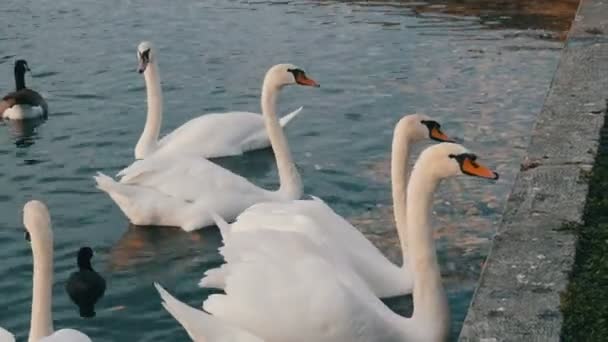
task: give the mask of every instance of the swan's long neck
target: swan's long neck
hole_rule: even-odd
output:
[[[15,70],[14,73],[16,89],[17,91],[25,88],[26,87],[25,82],[25,72],[17,70]]]
[[[407,172],[409,153],[409,147],[411,142],[404,125],[401,123],[396,126],[393,137],[391,161],[391,175],[393,206],[394,216],[402,252],[403,267],[407,267],[407,241],[405,229],[406,225],[407,195]],[[398,227],[404,227],[401,229]]]
[[[409,264],[414,276],[413,300],[414,308],[412,319],[428,322],[434,326],[434,331],[445,337],[449,328],[449,309],[445,292],[443,286],[437,258],[432,228],[429,217],[432,204],[433,195],[440,179],[429,172],[428,167],[415,167],[412,173],[407,193],[408,197],[417,199],[408,202],[406,235],[409,243]]]
[[[145,126],[141,136],[135,148],[135,158],[140,159],[144,158],[148,155],[156,150],[158,138],[160,133],[162,118],[162,94],[160,82],[160,78],[157,65],[155,62],[150,62],[146,68],[144,75],[146,87],[147,103],[147,116]]]
[[[31,236],[33,259],[33,291],[31,317],[29,337],[29,342],[35,342],[44,337],[52,334],[54,332],[51,312],[52,296],[53,272],[53,243],[52,234],[50,238],[35,235],[33,232]]]
[[[295,165],[288,145],[287,139],[276,115],[276,103],[278,94],[280,88],[265,81],[263,86],[261,104],[265,125],[276,160],[280,183],[278,194],[285,199],[299,199],[302,195],[302,181]]]

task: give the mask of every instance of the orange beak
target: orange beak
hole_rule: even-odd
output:
[[[431,129],[430,134],[430,138],[441,142],[456,142],[452,139],[451,139],[437,127],[435,127]]]
[[[499,175],[495,172],[484,166],[467,158],[461,163],[461,168],[462,172],[468,175],[484,178],[496,180],[499,178]]]
[[[315,87],[320,87],[320,86],[317,82],[312,79],[307,77],[304,73],[301,73],[296,76],[296,82],[301,85]]]

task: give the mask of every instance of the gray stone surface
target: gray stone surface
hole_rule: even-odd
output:
[[[506,206],[503,220],[499,226],[461,333],[459,341],[559,341],[562,319],[560,308],[560,293],[565,289],[574,260],[576,236],[566,227],[571,223],[581,223],[588,187],[588,180],[598,147],[600,129],[604,122],[608,92],[608,1],[582,0],[545,103],[533,130],[528,150]]]

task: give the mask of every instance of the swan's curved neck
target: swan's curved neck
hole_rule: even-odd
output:
[[[416,198],[416,201],[409,201],[407,208],[407,222],[406,233],[409,244],[409,265],[414,276],[413,303],[414,303],[413,320],[420,319],[433,324],[435,333],[446,334],[449,328],[449,309],[445,292],[442,283],[441,276],[437,259],[432,229],[429,218],[434,193],[439,183],[440,179],[429,172],[428,167],[415,167],[411,176],[407,192],[407,197]]]
[[[162,117],[162,94],[160,82],[160,78],[157,65],[155,62],[150,62],[146,68],[144,75],[146,87],[147,103],[147,116],[145,126],[143,131],[135,148],[135,159],[142,159],[157,149],[157,143],[160,132]]]
[[[276,112],[276,103],[280,87],[264,82],[262,91],[261,106],[264,119],[265,125],[276,160],[280,183],[280,187],[277,192],[282,198],[294,200],[302,197],[302,182],[298,171],[293,161],[286,137],[277,117]]]
[[[33,259],[33,290],[29,342],[35,342],[44,337],[53,334],[53,325],[51,313],[53,274],[53,239],[36,235],[32,232],[31,236]]]
[[[401,247],[402,255],[402,267],[407,267],[407,241],[405,229],[406,225],[407,186],[409,149],[411,141],[404,123],[402,122],[396,126],[393,137],[391,157],[391,182],[394,216]]]
[[[21,70],[14,70],[14,74],[15,80],[16,90],[18,91],[25,88],[26,87],[25,82],[25,72]]]

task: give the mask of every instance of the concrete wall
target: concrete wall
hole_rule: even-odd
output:
[[[461,333],[459,341],[559,341],[562,319],[560,308],[560,293],[565,289],[574,259],[576,236],[566,228],[568,223],[582,223],[583,211],[588,188],[588,179],[598,147],[599,132],[603,124],[608,94],[608,0],[582,0],[570,32],[548,95],[533,130],[530,144],[506,206],[503,220],[499,226]]]

